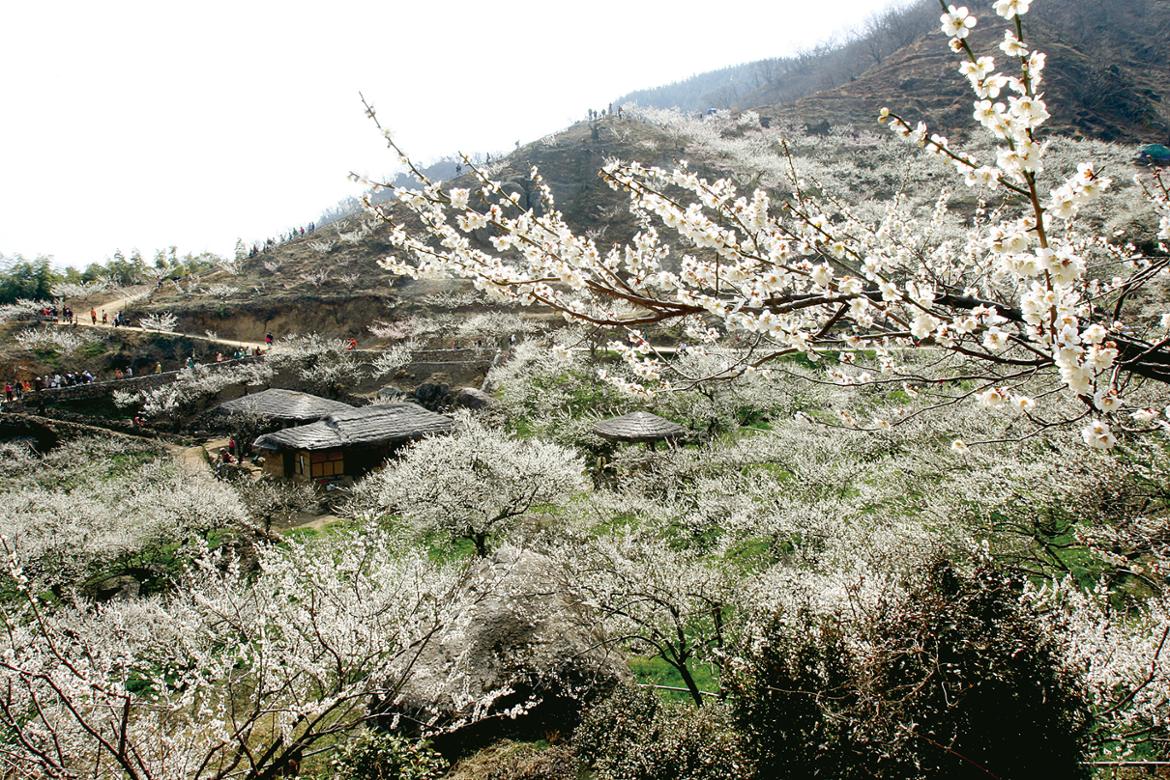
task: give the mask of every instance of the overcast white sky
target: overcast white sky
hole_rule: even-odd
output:
[[[425,161],[453,151],[502,151],[565,126],[621,94],[736,63],[791,53],[855,25],[891,0],[719,0],[594,0],[590,3],[421,1],[417,2],[316,2],[60,0],[53,2],[4,3],[0,10],[0,234],[0,253],[51,254],[61,263],[78,265],[105,258],[116,248],[138,248],[146,255],[163,246],[230,253],[237,237],[254,240],[309,221],[355,189],[346,179],[349,170],[383,174],[396,166],[362,111],[357,93],[363,91],[409,153]]]

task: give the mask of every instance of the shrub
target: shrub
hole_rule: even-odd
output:
[[[530,750],[512,753],[501,759],[485,773],[484,780],[576,780],[580,773],[580,763],[577,756],[571,748],[565,745],[556,745],[540,750]]]
[[[337,780],[430,780],[441,777],[447,769],[447,763],[440,754],[425,743],[389,733],[367,730],[341,744],[330,763],[330,772],[323,776]]]
[[[725,679],[735,723],[741,729],[764,778],[849,777],[857,776],[963,778],[1056,776],[1070,778],[1086,776],[1080,764],[1089,722],[1088,710],[1075,679],[1060,666],[1053,639],[1019,600],[1020,586],[983,561],[966,576],[941,560],[902,599],[871,608],[866,615],[777,615],[760,634],[745,643]]]
[[[617,689],[613,695],[587,712],[574,737],[578,752],[596,771],[598,777],[616,780],[741,780],[752,775],[750,764],[742,750],[740,738],[732,726],[726,710],[716,702],[703,707],[664,703],[648,690],[627,686]]]

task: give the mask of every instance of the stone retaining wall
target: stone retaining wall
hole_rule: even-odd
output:
[[[175,370],[155,374],[151,374],[55,388],[49,388],[33,392],[25,397],[25,404],[37,404],[39,399],[49,403],[93,399],[112,394],[116,390],[135,391],[157,387],[169,384],[177,379],[181,371]],[[240,360],[201,364],[201,368],[217,370],[228,367],[262,360],[262,357],[248,357]]]
[[[132,392],[166,385],[176,380],[180,374],[180,369],[156,374],[145,374],[137,376],[35,391],[24,398],[24,406],[34,406],[41,402],[50,403],[96,399],[111,395],[116,390]],[[454,348],[450,349],[420,349],[413,353],[411,363],[406,366],[406,370],[416,375],[448,371],[459,374],[475,367],[484,371],[493,365],[499,353],[497,349]],[[203,363],[199,367],[214,370],[263,360],[265,356],[251,356],[236,360],[229,360],[219,363]]]

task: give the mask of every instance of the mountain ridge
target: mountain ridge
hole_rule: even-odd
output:
[[[961,134],[970,127],[970,106],[974,99],[964,80],[955,75],[958,62],[938,32],[939,5],[933,0],[922,0],[886,13],[884,26],[871,20],[867,31],[839,46],[783,60],[764,60],[736,67],[743,73],[756,72],[759,84],[711,107],[739,110],[751,109],[770,119],[780,118],[810,127],[868,124],[887,105],[946,134]],[[1170,59],[1165,52],[1165,43],[1170,37],[1170,3],[1147,0],[1042,0],[1024,19],[1027,42],[1049,55],[1046,88],[1053,117],[1047,129],[1070,136],[1131,143],[1170,140]],[[970,3],[980,22],[969,39],[978,53],[994,55],[1002,66],[1009,67],[998,48],[1006,23],[995,15],[988,2]],[[644,98],[644,105],[664,107],[662,96],[678,92],[679,83],[629,94],[627,98]],[[891,39],[888,24],[903,24],[914,39],[884,50],[879,40]],[[849,67],[848,60],[868,56],[877,61],[865,67]],[[688,81],[702,85],[706,77],[736,68],[699,75]],[[720,93],[707,91],[699,100],[715,99]],[[693,109],[694,101],[678,101],[683,110]]]

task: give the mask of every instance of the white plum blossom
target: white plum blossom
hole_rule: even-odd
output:
[[[398,514],[422,532],[439,531],[455,539],[469,539],[482,557],[487,555],[491,538],[512,528],[537,505],[564,503],[586,488],[583,476],[584,465],[576,454],[556,444],[536,440],[521,442],[465,416],[460,420],[461,431],[450,436],[427,438],[411,446],[401,457],[355,486],[352,511],[361,514]]]
[[[254,572],[237,560],[208,554],[196,560],[168,595],[103,604],[52,604],[26,586],[1,606],[7,629],[0,643],[0,724],[12,738],[4,759],[19,776],[56,777],[93,776],[176,778],[231,775],[243,762],[256,775],[280,776],[296,767],[301,755],[324,746],[368,722],[370,702],[382,700],[388,720],[397,714],[395,695],[414,672],[419,651],[429,643],[460,636],[470,606],[493,586],[493,577],[432,563],[423,552],[402,552],[396,538],[370,530],[315,547],[297,544],[259,549]],[[13,557],[7,567],[11,581],[22,582],[20,559]],[[461,673],[452,668],[450,685],[459,691]]]
[[[44,327],[27,329],[16,334],[13,340],[22,348],[29,351],[40,351],[44,350],[64,355],[71,355],[79,349],[95,343],[100,340],[100,336],[89,330],[64,329],[52,327]]]
[[[461,188],[452,188],[448,194],[452,208],[458,210],[463,210],[467,208],[469,200],[469,190]]]
[[[1000,49],[1007,55],[1011,57],[1021,57],[1029,55],[1029,50],[1015,35],[1013,31],[1007,30],[1004,34],[1004,39],[1000,45]]]
[[[1029,397],[1020,395],[1016,395],[1011,397],[1011,404],[1020,411],[1024,413],[1030,413],[1036,408],[1036,404],[1035,400]]]
[[[965,39],[976,25],[976,18],[970,14],[966,6],[956,7],[951,4],[940,18],[943,33],[953,38]]]
[[[268,383],[274,375],[272,366],[264,362],[198,365],[181,369],[170,383],[131,391],[116,390],[113,397],[116,404],[125,407],[137,406],[145,416],[164,419],[193,411],[202,403],[226,388],[236,385],[255,387]]]
[[[158,312],[143,316],[139,321],[141,328],[145,330],[150,330],[164,332],[174,332],[178,322],[178,317],[172,313],[166,312]]]
[[[55,586],[130,557],[152,545],[183,541],[208,530],[249,528],[250,521],[238,496],[226,484],[213,480],[208,469],[184,470],[166,453],[129,439],[79,438],[43,456],[8,457],[0,475],[0,499],[6,507],[0,537],[24,563],[25,571],[43,585]],[[129,465],[118,467],[115,458]]]
[[[1025,15],[1029,10],[1032,0],[995,0],[994,7],[995,12],[1002,17],[1009,20],[1019,16]]]
[[[1081,434],[1083,440],[1090,447],[1096,449],[1110,449],[1114,447],[1116,443],[1116,439],[1111,430],[1110,426],[1104,420],[1094,420],[1090,425],[1082,429]]]
[[[989,408],[996,409],[1004,407],[1009,402],[1009,395],[1004,388],[994,387],[988,389],[977,395],[978,401]]]

